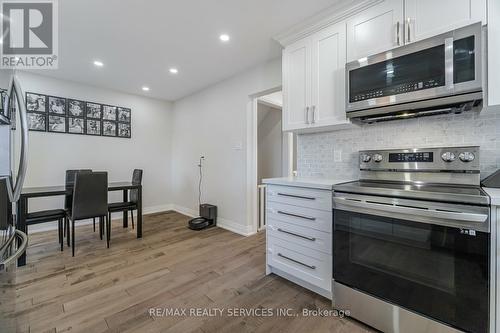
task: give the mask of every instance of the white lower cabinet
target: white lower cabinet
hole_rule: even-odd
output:
[[[327,190],[310,189],[288,186],[268,185],[266,198],[266,248],[267,274],[274,273],[330,299],[332,298],[331,282],[332,274],[332,192]]]

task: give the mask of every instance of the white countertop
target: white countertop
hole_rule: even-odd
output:
[[[340,179],[318,178],[292,177],[282,177],[280,178],[274,178],[264,179],[261,181],[265,184],[279,185],[300,187],[309,188],[328,190],[332,190],[334,185],[351,181],[354,181],[351,179]]]
[[[482,189],[490,196],[491,200],[491,205],[494,206],[500,206],[500,188],[491,188],[483,187]]]

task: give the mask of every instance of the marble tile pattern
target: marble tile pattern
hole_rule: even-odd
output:
[[[369,149],[383,149],[417,147],[465,146],[470,145],[480,146],[481,178],[500,168],[500,107],[494,108],[484,108],[481,112],[471,111],[454,115],[443,115],[385,122],[356,126],[350,129],[329,132],[298,135],[297,146],[297,163],[298,175],[302,177],[319,177],[357,179],[359,174],[358,151]]]

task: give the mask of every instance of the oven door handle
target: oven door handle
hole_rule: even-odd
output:
[[[432,210],[421,208],[415,208],[390,204],[383,204],[343,198],[338,197],[334,197],[333,202],[340,206],[347,206],[351,208],[350,210],[355,212],[358,210],[367,209],[375,211],[373,215],[377,215],[376,211],[391,213],[397,213],[412,216],[420,216],[439,219],[459,222],[478,223],[485,223],[488,219],[488,214],[469,213],[446,211],[436,210]]]

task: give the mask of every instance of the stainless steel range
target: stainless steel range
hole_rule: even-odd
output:
[[[360,180],[335,186],[333,202],[334,227],[333,286],[335,308],[350,310],[351,316],[384,332],[490,332],[490,286],[491,271],[490,254],[490,216],[489,197],[480,189],[479,147],[454,147],[450,148],[434,148],[364,151],[359,152]]]

